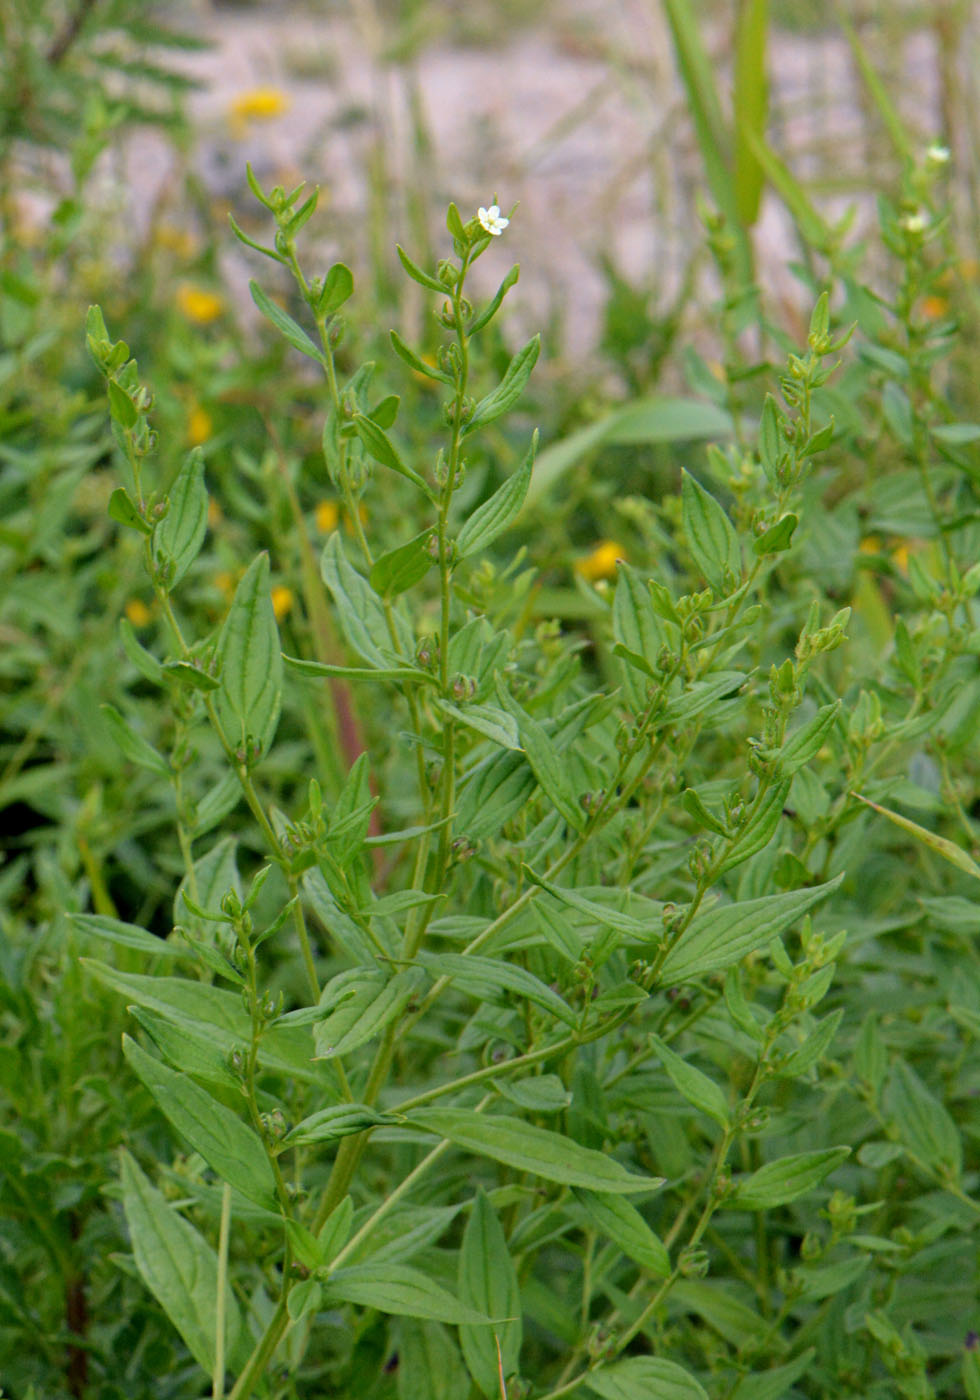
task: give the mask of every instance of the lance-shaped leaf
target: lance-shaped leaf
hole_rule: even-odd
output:
[[[477,998],[491,1002],[509,1001],[514,997],[525,998],[570,1026],[578,1024],[576,1014],[550,987],[524,968],[518,965],[491,958],[459,954],[423,952],[416,959],[434,975],[451,977],[459,989]]]
[[[283,1147],[291,1147],[321,1143],[330,1143],[372,1127],[400,1122],[396,1115],[380,1112],[366,1105],[354,1103],[343,1103],[319,1111],[305,1118],[290,1131],[283,1140]]]
[[[341,262],[332,266],[325,277],[322,290],[317,302],[317,313],[322,316],[331,316],[353,295],[354,285],[353,275],[348,267]]]
[[[817,755],[834,725],[840,712],[841,701],[837,699],[834,703],[823,706],[813,718],[789,737],[778,754],[779,770],[784,777],[790,777]]]
[[[83,933],[93,935],[124,947],[133,948],[150,955],[171,959],[175,958],[194,959],[191,950],[179,942],[166,940],[153,935],[140,927],[101,915],[68,913],[67,917],[70,923]]]
[[[390,668],[394,650],[382,601],[368,583],[346,559],[339,535],[335,532],[325,544],[321,558],[321,576],[333,597],[342,629],[349,644],[364,660],[381,669]],[[396,631],[404,653],[409,656],[414,650],[412,635],[402,618],[395,613]]]
[[[397,1374],[398,1400],[457,1400],[468,1391],[469,1381],[458,1351],[450,1335],[442,1324],[432,1322],[406,1321],[400,1324],[398,1332],[398,1365]]]
[[[218,640],[217,653],[220,669],[220,687],[216,694],[218,715],[226,738],[233,749],[247,748],[249,742],[257,743],[263,753],[267,751],[277,727],[282,696],[282,662],[279,636],[270,593],[268,555],[263,552],[257,556],[240,581]]]
[[[696,917],[664,961],[659,980],[664,985],[676,984],[732,965],[756,949],[762,947],[834,891],[844,878],[842,873],[830,882],[814,887],[716,907]]]
[[[811,1347],[787,1364],[761,1371],[741,1378],[731,1396],[731,1400],[785,1400],[796,1380],[802,1378],[812,1367],[815,1349]],[[869,1262],[867,1258],[860,1258],[855,1261],[847,1261],[848,1265],[858,1263],[862,1272]],[[837,1286],[832,1291],[841,1293],[843,1287]],[[807,1291],[803,1296],[812,1296]]]
[[[514,355],[500,384],[488,395],[477,404],[463,429],[464,435],[499,418],[515,405],[523,392],[540,352],[540,336],[536,336]]]
[[[208,496],[204,480],[204,457],[200,448],[195,448],[189,455],[168,495],[168,510],[153,530],[152,547],[154,560],[158,568],[166,569],[166,585],[169,590],[175,587],[199,553],[207,530]]]
[[[427,979],[419,968],[405,968],[388,980],[372,972],[360,973],[345,986],[345,998],[327,1018],[315,1025],[314,1033],[317,1060],[346,1054],[375,1037],[390,1021],[399,1016]]]
[[[332,1300],[357,1304],[386,1313],[448,1323],[452,1325],[489,1326],[492,1320],[476,1309],[467,1305],[437,1284],[425,1273],[404,1265],[387,1263],[358,1265],[339,1269],[330,1276],[326,1292]]]
[[[690,549],[696,563],[715,594],[719,597],[725,597],[737,583],[741,574],[741,557],[737,535],[726,513],[716,499],[685,470],[682,479],[682,518]]]
[[[661,1240],[650,1228],[638,1210],[621,1196],[598,1192],[576,1189],[574,1194],[585,1210],[591,1224],[602,1232],[627,1255],[655,1277],[666,1278],[670,1273],[670,1261],[668,1252]]]
[[[400,245],[396,245],[396,251],[403,268],[410,277],[418,283],[426,288],[440,293],[448,296],[448,288],[435,277],[422,270],[409,256]]]
[[[270,321],[291,346],[323,365],[325,360],[322,352],[297,322],[271,300],[255,281],[250,281],[249,287],[252,298],[256,306]]]
[[[680,1365],[665,1359],[646,1356],[626,1359],[589,1373],[582,1378],[588,1389],[605,1400],[708,1400],[708,1394],[696,1379]]]
[[[413,351],[395,331],[391,330],[389,334],[393,348],[400,358],[416,373],[452,388],[453,380],[451,376],[432,364],[423,359]]]
[[[530,485],[539,433],[535,430],[529,450],[517,471],[485,502],[470,515],[463,525],[457,538],[457,557],[461,559],[485,549],[508,528],[521,511]]]
[[[165,758],[127,724],[122,715],[111,704],[105,703],[99,707],[112,737],[123,754],[128,760],[162,777],[169,778],[171,774],[170,767]]]
[[[579,805],[568,774],[567,766],[562,763],[558,752],[541,725],[523,710],[498,680],[497,693],[501,706],[514,717],[529,764],[542,790],[570,826],[581,832],[585,823],[585,813]]]
[[[518,281],[520,269],[518,264],[514,264],[505,276],[493,297],[487,304],[475,317],[467,329],[467,334],[471,336],[479,332],[493,317],[499,309],[506,294]]]
[[[512,715],[493,705],[470,704],[462,708],[439,696],[433,703],[441,712],[485,737],[502,748],[522,752],[517,722]]]
[[[471,1376],[488,1400],[496,1400],[500,1393],[499,1375],[501,1366],[505,1378],[517,1372],[522,1339],[521,1303],[517,1276],[503,1230],[485,1193],[481,1190],[476,1197],[464,1234],[460,1252],[458,1293],[461,1302],[485,1316],[501,1319],[493,1327],[462,1325],[459,1334],[463,1355]]]
[[[882,815],[967,874],[980,880],[980,868],[964,850],[951,841],[892,811],[856,793],[852,793],[856,798]]]
[[[898,1060],[892,1069],[884,1092],[884,1104],[893,1134],[915,1157],[929,1166],[945,1170],[958,1177],[962,1167],[962,1148],[960,1135],[955,1122],[942,1102],[904,1060]]]
[[[765,1210],[788,1203],[807,1194],[842,1163],[850,1154],[851,1149],[847,1145],[806,1153],[790,1155],[767,1164],[752,1174],[739,1180],[734,1194],[729,1203],[731,1207],[747,1210]]]
[[[409,480],[418,487],[431,499],[431,493],[425,480],[405,462],[387,434],[370,418],[362,414],[356,414],[353,419],[353,425],[361,441],[369,453],[375,460]]]
[[[161,1193],[155,1189],[128,1152],[121,1153],[122,1200],[137,1270],[203,1370],[211,1375],[215,1366],[216,1350],[218,1275],[217,1256],[198,1231],[172,1208]],[[226,1355],[234,1350],[241,1327],[241,1316],[231,1288],[227,1284],[224,1303]]]
[[[270,1209],[277,1208],[274,1174],[261,1140],[242,1120],[188,1077],[172,1070],[141,1049],[137,1043],[124,1035],[123,1050],[127,1060],[175,1129],[221,1178],[257,1204]]]
[[[369,577],[370,586],[383,597],[394,597],[415,585],[431,568],[435,557],[432,552],[432,542],[438,538],[432,529],[427,529],[409,541],[379,556],[372,567]]]
[[[123,487],[116,487],[110,495],[107,510],[110,518],[147,536],[151,535],[153,527],[140,512],[126,491]]]
[[[501,1115],[487,1117],[470,1109],[415,1109],[406,1115],[411,1122],[474,1154],[559,1183],[608,1193],[627,1193],[652,1189],[662,1184],[663,1179],[640,1176],[630,1172],[616,1160],[598,1151],[580,1146],[577,1142],[519,1119]]]
[[[726,1096],[715,1081],[677,1054],[651,1033],[650,1041],[675,1087],[687,1102],[711,1118],[723,1128],[727,1128],[729,1124],[729,1106]]]

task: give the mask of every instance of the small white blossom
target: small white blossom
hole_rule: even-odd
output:
[[[906,233],[913,234],[920,234],[925,231],[926,223],[924,216],[919,213],[905,215],[901,220],[900,224],[902,228]]]
[[[925,154],[926,162],[933,165],[940,166],[945,165],[950,161],[951,155],[949,148],[937,142],[933,142],[927,149]]]
[[[485,231],[494,236],[499,236],[510,222],[508,218],[501,216],[498,204],[493,204],[488,208],[480,207],[478,211],[478,220]]]

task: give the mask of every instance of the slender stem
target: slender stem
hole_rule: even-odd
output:
[[[215,1313],[215,1356],[212,1390],[213,1400],[223,1400],[225,1383],[225,1347],[226,1301],[231,1210],[231,1187],[227,1182],[223,1185],[218,1249],[217,1291]]]

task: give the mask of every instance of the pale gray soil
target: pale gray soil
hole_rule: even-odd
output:
[[[467,217],[496,194],[505,210],[520,202],[512,224],[480,269],[493,281],[515,260],[522,263],[522,280],[514,294],[520,329],[552,314],[568,356],[577,360],[596,340],[604,291],[596,253],[607,248],[626,277],[670,295],[701,236],[693,209],[702,174],[658,0],[557,0],[482,48],[433,38],[404,64],[383,61],[391,37],[375,27],[365,0],[317,15],[282,3],[243,10],[197,6],[191,20],[215,47],[181,61],[205,85],[190,101],[199,139],[194,161],[212,192],[250,214],[243,167],[247,158],[266,185],[307,179],[325,189],[317,228],[329,230],[329,252],[363,271],[370,263],[372,226],[387,257],[396,240],[418,252],[418,228],[408,215],[411,197],[420,197],[435,239],[450,197]],[[778,33],[771,54],[774,115],[771,135],[799,174],[827,184],[821,207],[832,212],[847,208],[846,184],[867,169],[869,126],[845,41],[840,37]],[[940,130],[932,37],[916,34],[891,61],[905,111],[913,113],[925,142]],[[792,230],[779,204],[769,198],[755,234],[763,279],[783,298],[797,295],[785,265],[796,253]],[[288,113],[233,134],[227,115],[243,92],[268,86],[283,90],[291,101]],[[168,173],[163,146],[147,135],[130,151],[130,169],[147,194],[147,209]],[[385,161],[383,213],[371,215],[369,161],[379,139]],[[409,115],[409,94],[413,85],[433,149],[427,157],[416,152]],[[726,35],[719,30],[711,41],[721,74],[726,72]],[[243,281],[247,263],[230,250],[227,263],[234,281]],[[474,4],[465,12],[489,27],[494,9]]]

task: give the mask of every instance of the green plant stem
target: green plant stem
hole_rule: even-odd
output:
[[[226,1302],[231,1209],[231,1187],[227,1182],[223,1184],[218,1249],[217,1288],[215,1310],[215,1360],[213,1372],[212,1393],[213,1400],[223,1400],[225,1383],[225,1348]]]

